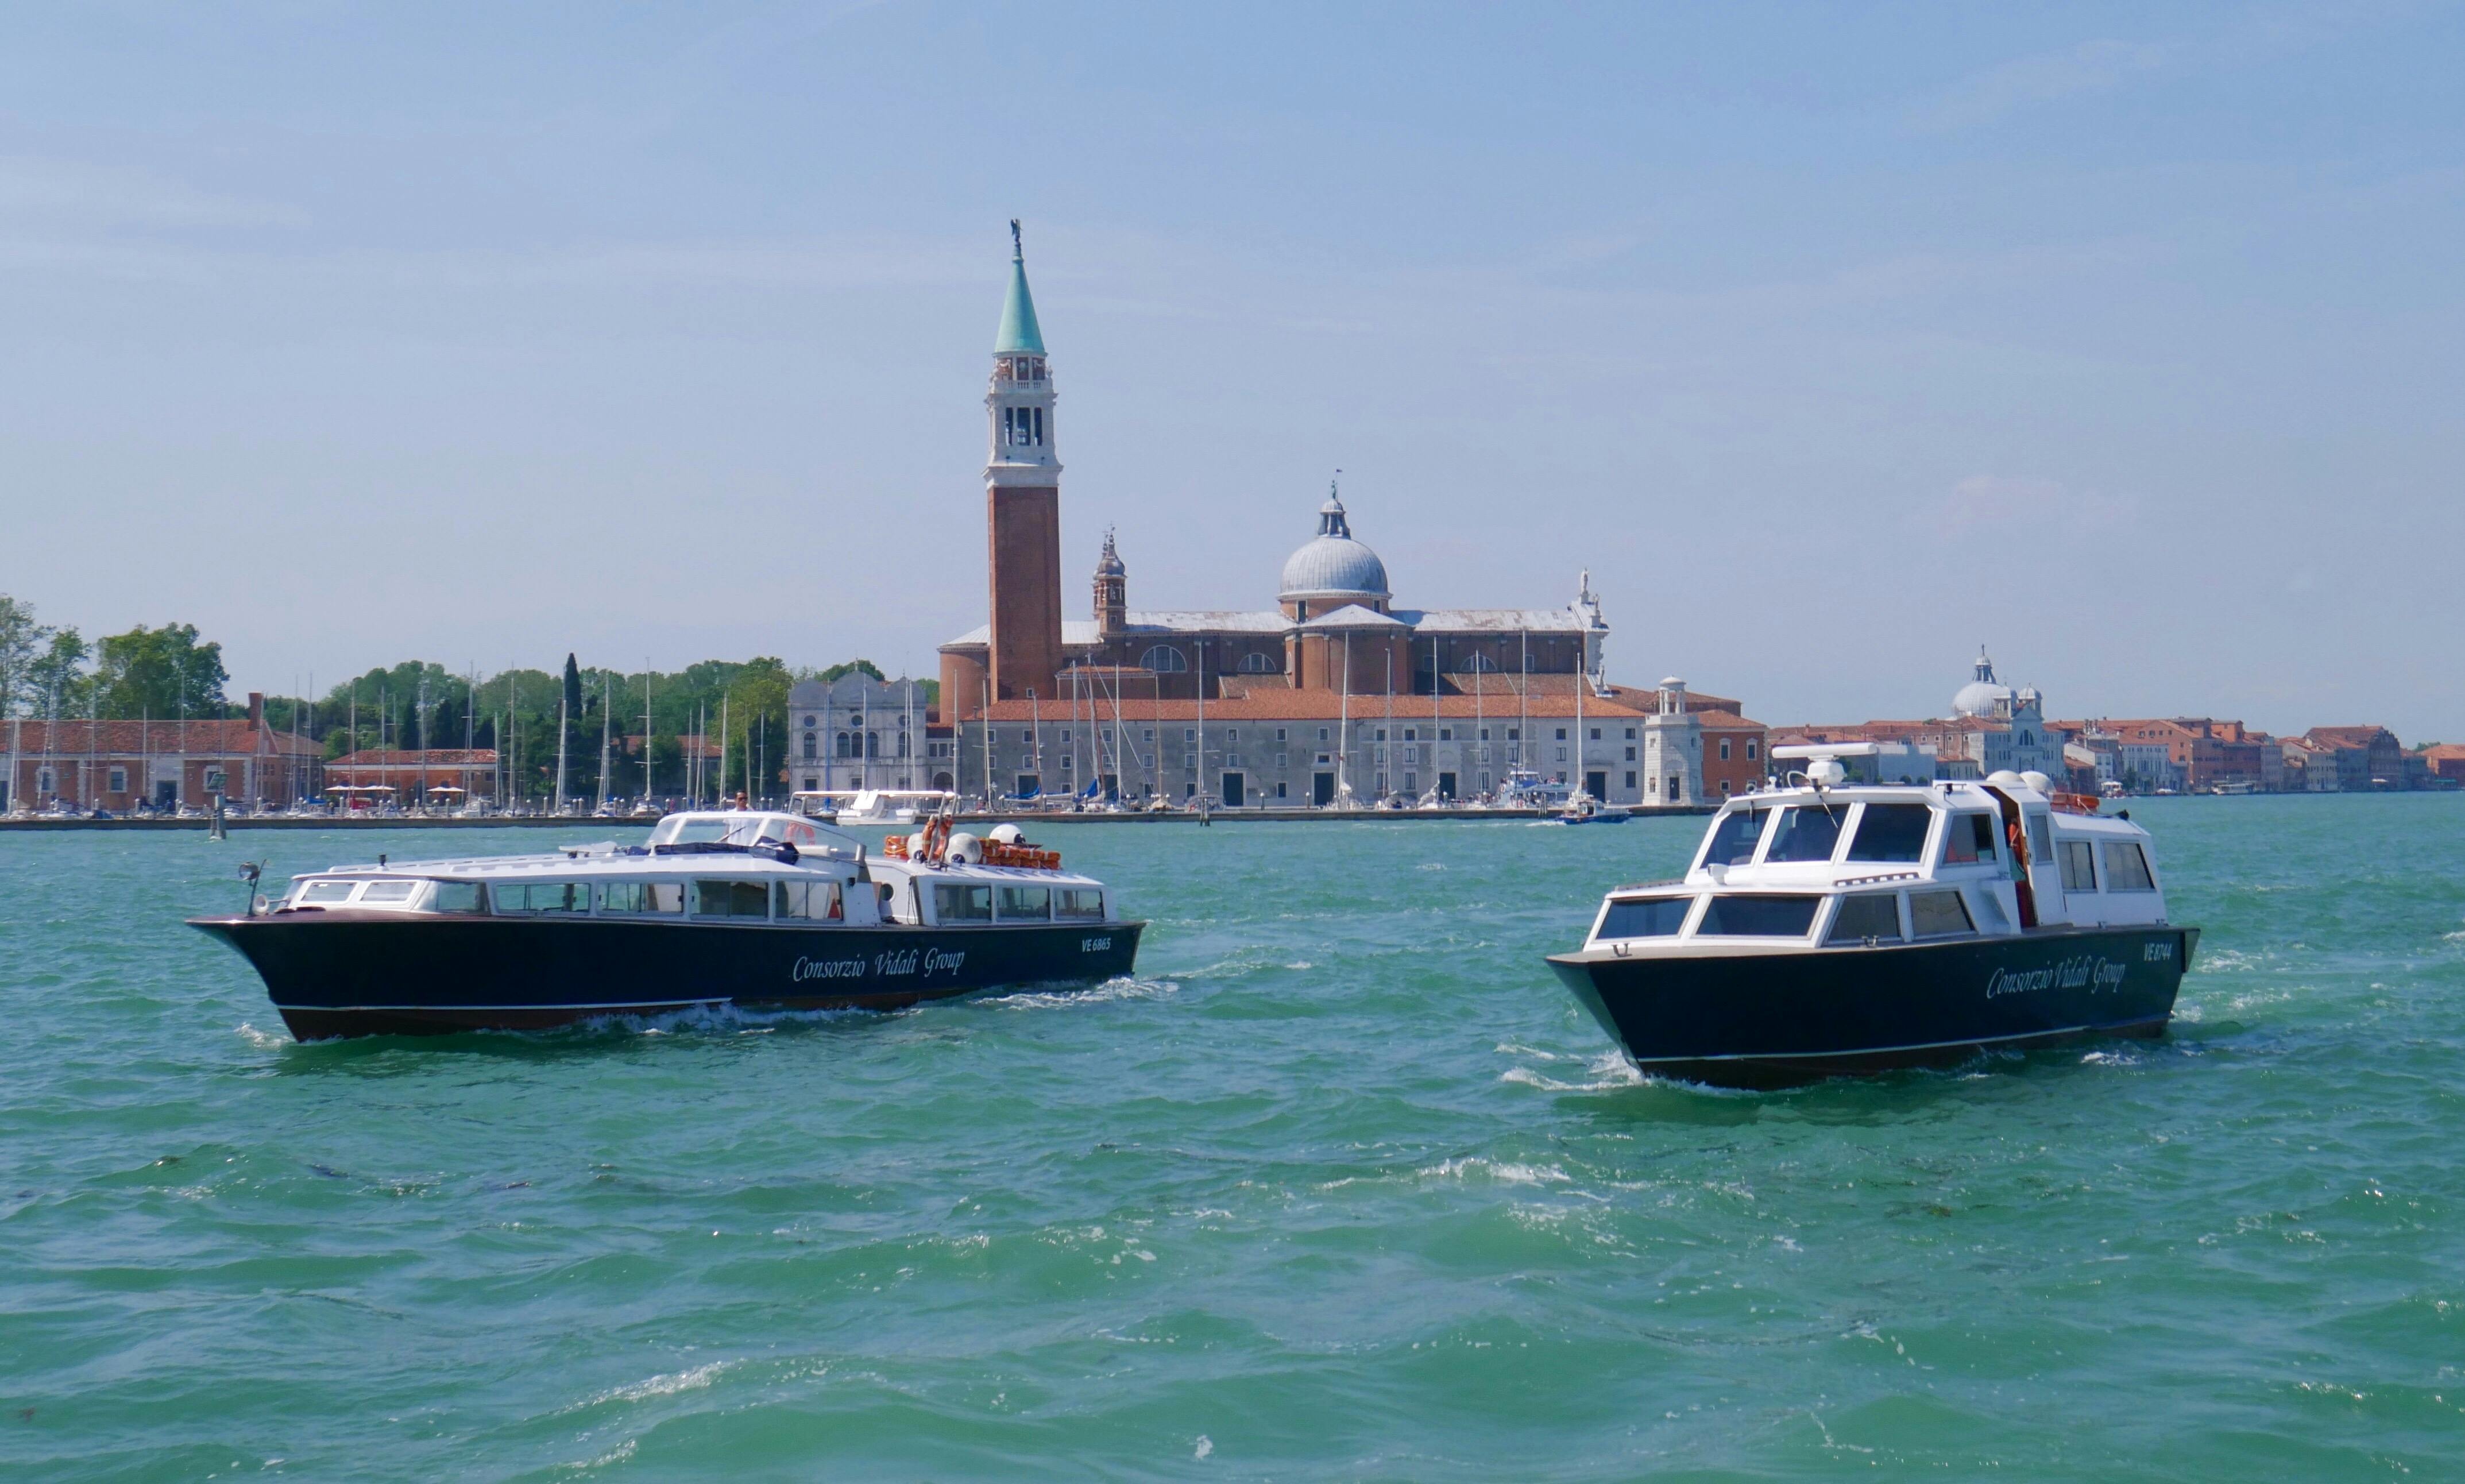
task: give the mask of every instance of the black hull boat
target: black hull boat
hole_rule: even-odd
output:
[[[993,987],[1091,984],[1131,972],[1143,922],[919,929],[895,925],[830,928],[607,921],[520,921],[479,918],[419,920],[370,914],[327,913],[307,917],[201,919],[194,925],[236,947],[257,970],[288,1030],[299,1039],[550,1028],[600,1017],[653,1015],[727,1006],[765,1010],[892,1009]]]
[[[735,811],[668,815],[642,847],[574,846],[550,854],[339,867],[298,876],[278,903],[256,897],[245,915],[196,919],[191,924],[236,948],[257,971],[285,1024],[299,1039],[549,1028],[599,1017],[656,1015],[721,1006],[770,1010],[890,1009],[989,988],[1083,985],[1131,973],[1144,923],[1121,918],[1103,882],[1061,871],[1058,854],[1022,842],[1010,825],[980,840],[937,816],[916,834],[884,840],[879,858],[832,825],[796,815]]]
[[[2151,1038],[2164,1034],[2199,934],[2194,927],[2053,931],[2024,939],[1845,948],[1810,954],[1724,958],[1549,959],[1559,978],[1644,1073],[1721,1086],[1776,1089],[1837,1075],[1961,1063],[1986,1051],[2040,1049],[2102,1036]]]
[[[1999,772],[1979,783],[1845,786],[1840,757],[1872,754],[1872,743],[1774,748],[1771,757],[1812,760],[1801,783],[1768,785],[1722,806],[1682,879],[1612,888],[1579,950],[1548,957],[1551,969],[1644,1073],[1746,1089],[1787,1086],[1842,1074],[1958,1062],[1988,1050],[2039,1048],[2094,1036],[2156,1037],[2167,1028],[2199,930],[2170,923],[2148,833],[2125,816],[2099,816],[2098,800],[2055,791],[2044,775]]]

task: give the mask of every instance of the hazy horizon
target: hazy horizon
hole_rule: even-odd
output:
[[[2465,217],[2465,20],[2454,7],[2011,12],[1945,7],[1689,11],[1266,8],[1224,15],[1065,6],[760,5],[699,10],[30,10],[0,20],[0,388],[9,474],[0,587],[88,635],[181,620],[224,645],[232,690],[286,693],[396,662],[636,670],[758,654],[933,675],[934,646],[984,622],[983,389],[1016,215],[1057,383],[1068,614],[1080,617],[1102,532],[1117,527],[1134,608],[1265,608],[1333,473],[1404,607],[1558,607],[1588,566],[1611,624],[1611,677],[1638,685],[1674,672],[1770,723],[1942,715],[1981,643],[2055,716],[2219,715],[2274,730],[2378,720],[2412,742],[2465,738],[2455,664]]]

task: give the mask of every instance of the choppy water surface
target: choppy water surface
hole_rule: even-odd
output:
[[[2178,919],[2208,928],[2173,1037],[1780,1094],[1717,1094],[1638,1079],[1538,963],[1573,940],[1603,885],[1671,871],[1699,821],[1568,831],[1516,824],[1077,828],[1048,831],[1153,920],[1138,979],[1080,993],[980,998],[891,1016],[726,1019],[425,1042],[291,1043],[243,963],[178,919],[240,902],[233,863],[269,855],[271,875],[369,855],[541,848],[551,835],[68,834],[0,837],[0,988],[10,1011],[0,1097],[0,1467],[18,1477],[1775,1477],[1926,1469],[2036,1478],[2458,1477],[2465,1427],[2465,798],[2169,800],[2134,810],[2159,832]]]

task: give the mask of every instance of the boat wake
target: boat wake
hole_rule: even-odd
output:
[[[1499,1081],[1523,1085],[1553,1093],[1588,1093],[1622,1090],[1646,1085],[1650,1080],[1622,1054],[1614,1051],[1590,1058],[1558,1054],[1523,1047],[1502,1045],[1497,1049],[1502,1052],[1534,1055],[1546,1061],[1581,1063],[1585,1080],[1567,1081],[1528,1066],[1514,1066],[1499,1074]]]
[[[1053,1008],[1115,1002],[1161,999],[1178,992],[1179,984],[1166,980],[1146,980],[1125,975],[1094,986],[1059,986],[1048,989],[1025,989],[983,997],[976,1002],[986,1006],[1020,1009]]]

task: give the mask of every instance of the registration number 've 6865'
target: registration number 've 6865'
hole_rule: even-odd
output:
[[[1104,937],[1093,937],[1082,939],[1081,951],[1088,953],[1109,951],[1113,943],[1109,936]]]
[[[2150,941],[2143,944],[2143,962],[2169,962],[2174,956],[2174,944],[2170,941]]]

